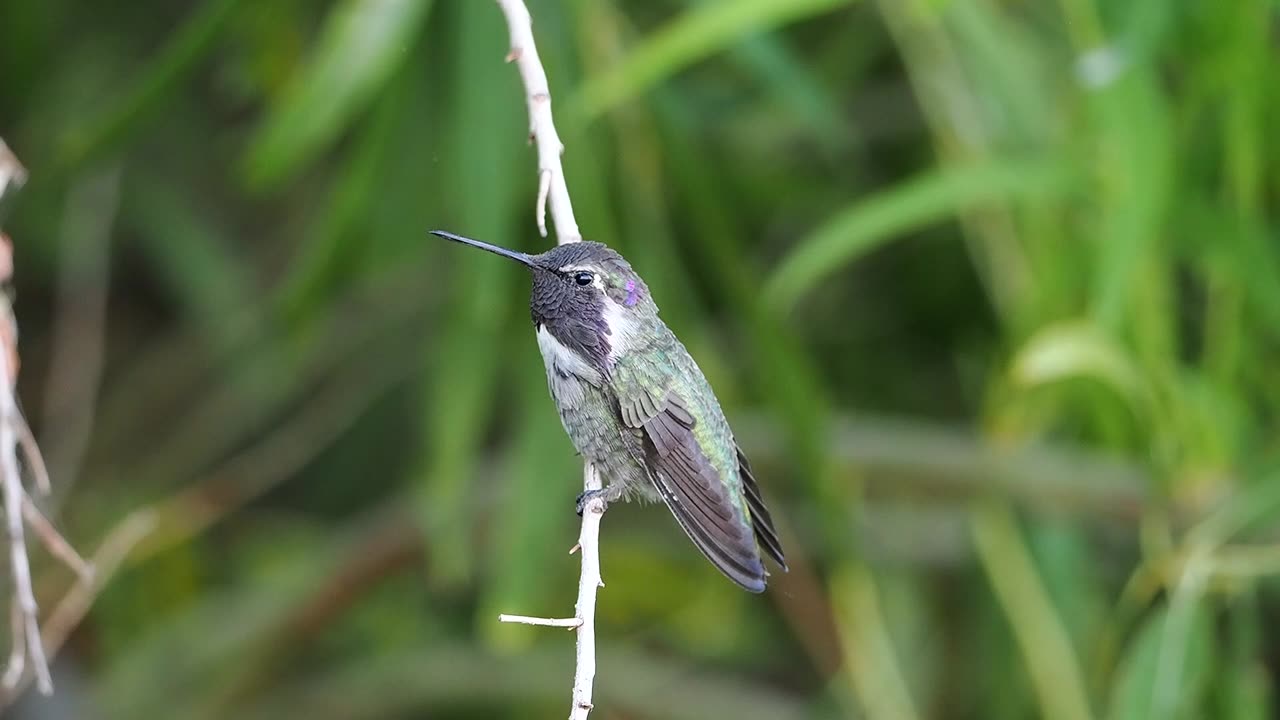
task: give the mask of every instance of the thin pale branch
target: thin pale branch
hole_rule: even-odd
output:
[[[82,580],[91,578],[94,573],[93,566],[84,559],[56,529],[35,504],[31,497],[24,492],[22,508],[24,519],[41,543],[56,557],[69,567]]]
[[[581,240],[581,236],[574,216],[560,157],[564,149],[553,122],[549,86],[533,37],[531,15],[522,0],[496,0],[506,18],[510,37],[510,51],[505,59],[517,65],[524,84],[530,120],[530,138],[537,149],[540,193],[537,209],[538,226],[542,236],[547,237],[545,218],[549,206],[559,244]]]
[[[23,677],[25,670],[26,651],[25,642],[25,617],[20,606],[16,603],[10,603],[11,636],[12,640],[10,652],[3,675],[0,679],[0,686],[7,689],[16,687]]]
[[[558,627],[570,629],[576,629],[582,625],[582,620],[578,618],[545,618],[519,615],[505,614],[499,614],[499,621],[505,623],[516,623],[536,626],[553,627]]]
[[[52,693],[52,681],[40,635],[38,609],[34,595],[24,530],[23,508],[27,495],[24,487],[17,455],[22,433],[20,428],[25,427],[14,392],[19,365],[17,324],[7,295],[0,294],[0,482],[3,486],[5,521],[13,583],[11,613],[13,644],[2,680],[8,688],[20,682],[28,665],[33,669],[40,692],[46,695]],[[25,170],[5,144],[0,140],[0,198],[12,186],[19,186],[25,181]],[[13,272],[12,244],[0,234],[0,282],[8,282]]]
[[[145,509],[132,512],[109,532],[86,564],[97,570],[80,577],[54,607],[44,625],[40,657],[56,655],[73,631],[84,618],[96,597],[132,551],[156,527],[156,515],[151,509]],[[5,685],[6,692],[0,700],[0,707],[10,704],[22,691],[31,678],[20,676],[14,686]]]
[[[539,232],[547,237],[546,215],[549,208],[559,245],[582,240],[574,215],[561,161],[564,147],[554,126],[548,80],[538,55],[532,31],[532,19],[523,0],[496,0],[506,19],[510,36],[510,51],[505,59],[516,64],[523,81],[530,120],[530,139],[537,148],[539,187],[536,216]],[[596,666],[594,624],[596,593],[603,584],[601,579],[598,543],[600,525],[605,508],[603,501],[596,497],[584,506],[578,547],[581,551],[581,571],[575,615],[577,638],[576,667],[570,720],[585,720],[592,707],[592,693]],[[601,480],[589,462],[584,468],[584,489],[588,491],[601,489]]]
[[[12,646],[0,682],[10,700],[33,678],[42,694],[52,694],[53,685],[32,582],[25,530],[28,524],[36,539],[77,574],[79,585],[91,585],[94,580],[93,566],[81,557],[36,506],[23,483],[19,452],[24,456],[38,492],[47,496],[51,489],[49,474],[42,453],[14,395],[21,361],[18,350],[18,326],[8,294],[0,292],[0,477],[13,583],[10,611]],[[0,139],[0,200],[11,187],[20,186],[25,180],[25,170],[4,142]],[[0,284],[11,281],[14,268],[12,243],[0,232]]]
[[[11,353],[0,349],[0,482],[3,486],[7,538],[9,543],[11,572],[13,580],[13,602],[21,614],[23,631],[14,634],[13,643],[25,645],[25,654],[36,675],[39,691],[46,695],[52,693],[52,681],[40,637],[38,610],[32,587],[29,560],[26,546],[22,506],[26,497],[17,460],[18,435],[15,431],[18,410],[11,383],[6,379],[10,377]],[[22,668],[11,665],[3,675],[6,682],[21,677]],[[10,656],[11,663],[20,653],[16,646]],[[10,315],[0,321],[12,320]]]
[[[27,465],[34,477],[36,488],[41,495],[49,495],[52,489],[49,475],[43,455],[29,426],[24,417],[20,414],[13,420],[17,424],[18,440],[21,448],[27,461]]]

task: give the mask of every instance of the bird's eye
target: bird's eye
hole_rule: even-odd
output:
[[[592,284],[594,280],[594,276],[589,272],[576,272],[573,277],[576,283],[580,286],[587,286]]]

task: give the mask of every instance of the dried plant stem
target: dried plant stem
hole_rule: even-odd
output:
[[[37,507],[31,497],[24,492],[23,497],[22,513],[25,520],[40,541],[51,553],[76,573],[80,580],[90,580],[94,573],[94,567],[84,559],[54,527],[52,523]]]
[[[25,617],[18,603],[10,603],[11,637],[12,639],[10,653],[7,659],[3,676],[0,680],[3,688],[8,689],[17,687],[24,675],[26,654],[25,639]]]
[[[49,495],[52,489],[48,471],[41,451],[29,426],[23,417],[19,414],[16,420],[20,425],[16,429],[18,436],[18,441],[27,459],[28,467],[34,476],[35,484],[39,493],[45,496]]]
[[[506,623],[514,623],[550,627],[560,627],[568,629],[575,629],[581,625],[582,621],[578,618],[544,618],[528,616],[507,614],[499,614],[499,621]]]
[[[20,681],[28,664],[33,668],[40,691],[45,694],[52,693],[52,681],[40,636],[38,610],[33,591],[24,529],[23,510],[27,497],[22,481],[17,455],[25,425],[13,393],[18,371],[17,326],[7,296],[3,296],[0,308],[0,482],[3,486],[5,521],[13,583],[10,613],[13,645],[1,680],[6,687],[13,687]],[[20,186],[25,179],[25,170],[5,144],[0,140],[0,198],[12,186]],[[12,244],[0,234],[0,282],[8,282],[13,270]]]
[[[31,668],[39,691],[44,695],[52,694],[53,685],[40,626],[26,541],[26,526],[30,525],[36,538],[87,583],[93,576],[92,566],[85,562],[34,504],[24,485],[18,456],[20,449],[34,477],[37,490],[46,495],[50,492],[49,476],[41,452],[14,396],[20,363],[17,322],[7,293],[0,291],[0,483],[4,506],[6,537],[9,545],[12,594],[9,606],[12,644],[0,682],[0,686],[12,697],[27,678],[26,669]],[[4,142],[0,139],[0,200],[11,187],[21,186],[26,178],[25,170]],[[0,283],[8,283],[13,274],[13,246],[4,234],[0,232]]]
[[[114,575],[131,551],[156,527],[156,515],[151,509],[142,509],[130,513],[109,532],[85,566],[94,570],[81,576],[52,608],[43,628],[42,653],[52,658],[60,650],[73,630],[80,624],[94,600],[110,578]],[[30,678],[19,671],[12,686],[7,683],[0,697],[0,708],[9,705],[20,695]]]
[[[51,655],[59,650],[87,613],[92,602],[138,544],[156,528],[157,520],[155,512],[147,507],[130,513],[108,533],[91,557],[89,563],[95,572],[82,576],[52,608],[45,625],[45,647]]]
[[[24,531],[23,508],[26,497],[17,460],[18,435],[16,431],[18,412],[11,385],[7,380],[10,375],[10,353],[0,350],[0,392],[0,481],[3,485],[7,537],[10,550],[10,562],[13,579],[13,602],[24,622],[14,622],[14,649],[10,657],[11,666],[5,672],[3,680],[7,683],[16,683],[23,670],[21,661],[14,663],[20,654],[17,646],[23,644],[36,676],[38,689],[45,695],[52,693],[52,681],[40,636],[38,610],[33,591]]]
[[[522,0],[496,0],[506,19],[510,36],[510,50],[506,61],[516,63],[524,84],[530,120],[530,140],[537,148],[539,188],[536,210],[537,225],[542,236],[547,237],[546,216],[549,208],[559,245],[582,240],[574,215],[561,161],[563,145],[554,126],[548,82],[534,42],[531,15]],[[599,530],[605,507],[602,499],[596,498],[585,503],[577,549],[581,550],[581,571],[575,619],[547,619],[518,616],[502,616],[503,621],[576,628],[577,638],[576,668],[570,720],[585,720],[592,707],[592,692],[596,666],[595,655],[594,615],[597,590],[602,586],[598,546]],[[584,469],[584,489],[588,491],[601,489],[601,480],[589,462]]]

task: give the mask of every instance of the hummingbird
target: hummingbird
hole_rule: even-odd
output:
[[[432,231],[436,236],[490,252],[524,265],[532,274],[530,309],[537,342],[546,368],[549,389],[563,425],[578,453],[592,463],[606,483],[602,489],[579,494],[577,504],[579,515],[587,501],[598,498],[606,503],[634,499],[662,501],[692,542],[719,571],[742,588],[757,594],[765,589],[767,575],[761,550],[787,571],[782,547],[748,460],[735,439],[714,392],[693,358],[663,320],[646,284],[621,255],[603,243],[582,241],[559,245],[543,253],[531,255],[443,231]]]

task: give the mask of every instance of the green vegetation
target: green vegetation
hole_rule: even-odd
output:
[[[567,176],[582,230],[627,254],[718,391],[772,503],[794,568],[762,598],[741,593],[706,565],[660,507],[619,506],[604,519],[597,714],[602,718],[953,718],[1260,719],[1274,716],[1280,538],[1280,149],[1275,0],[1030,0],[591,0],[530,2],[564,140]],[[24,403],[50,460],[59,524],[86,553],[139,508],[155,513],[156,528],[130,553],[60,655],[55,680],[74,718],[547,718],[565,714],[572,674],[572,635],[495,622],[498,611],[560,616],[573,608],[579,463],[556,421],[525,310],[526,280],[518,268],[428,238],[436,226],[526,249],[545,247],[534,226],[535,160],[503,18],[493,3],[416,0],[147,0],[109,7],[69,0],[0,0],[0,133],[32,173],[3,220],[15,242]],[[51,609],[70,581],[55,560],[36,554],[37,590]],[[106,282],[105,325],[94,309]]]

